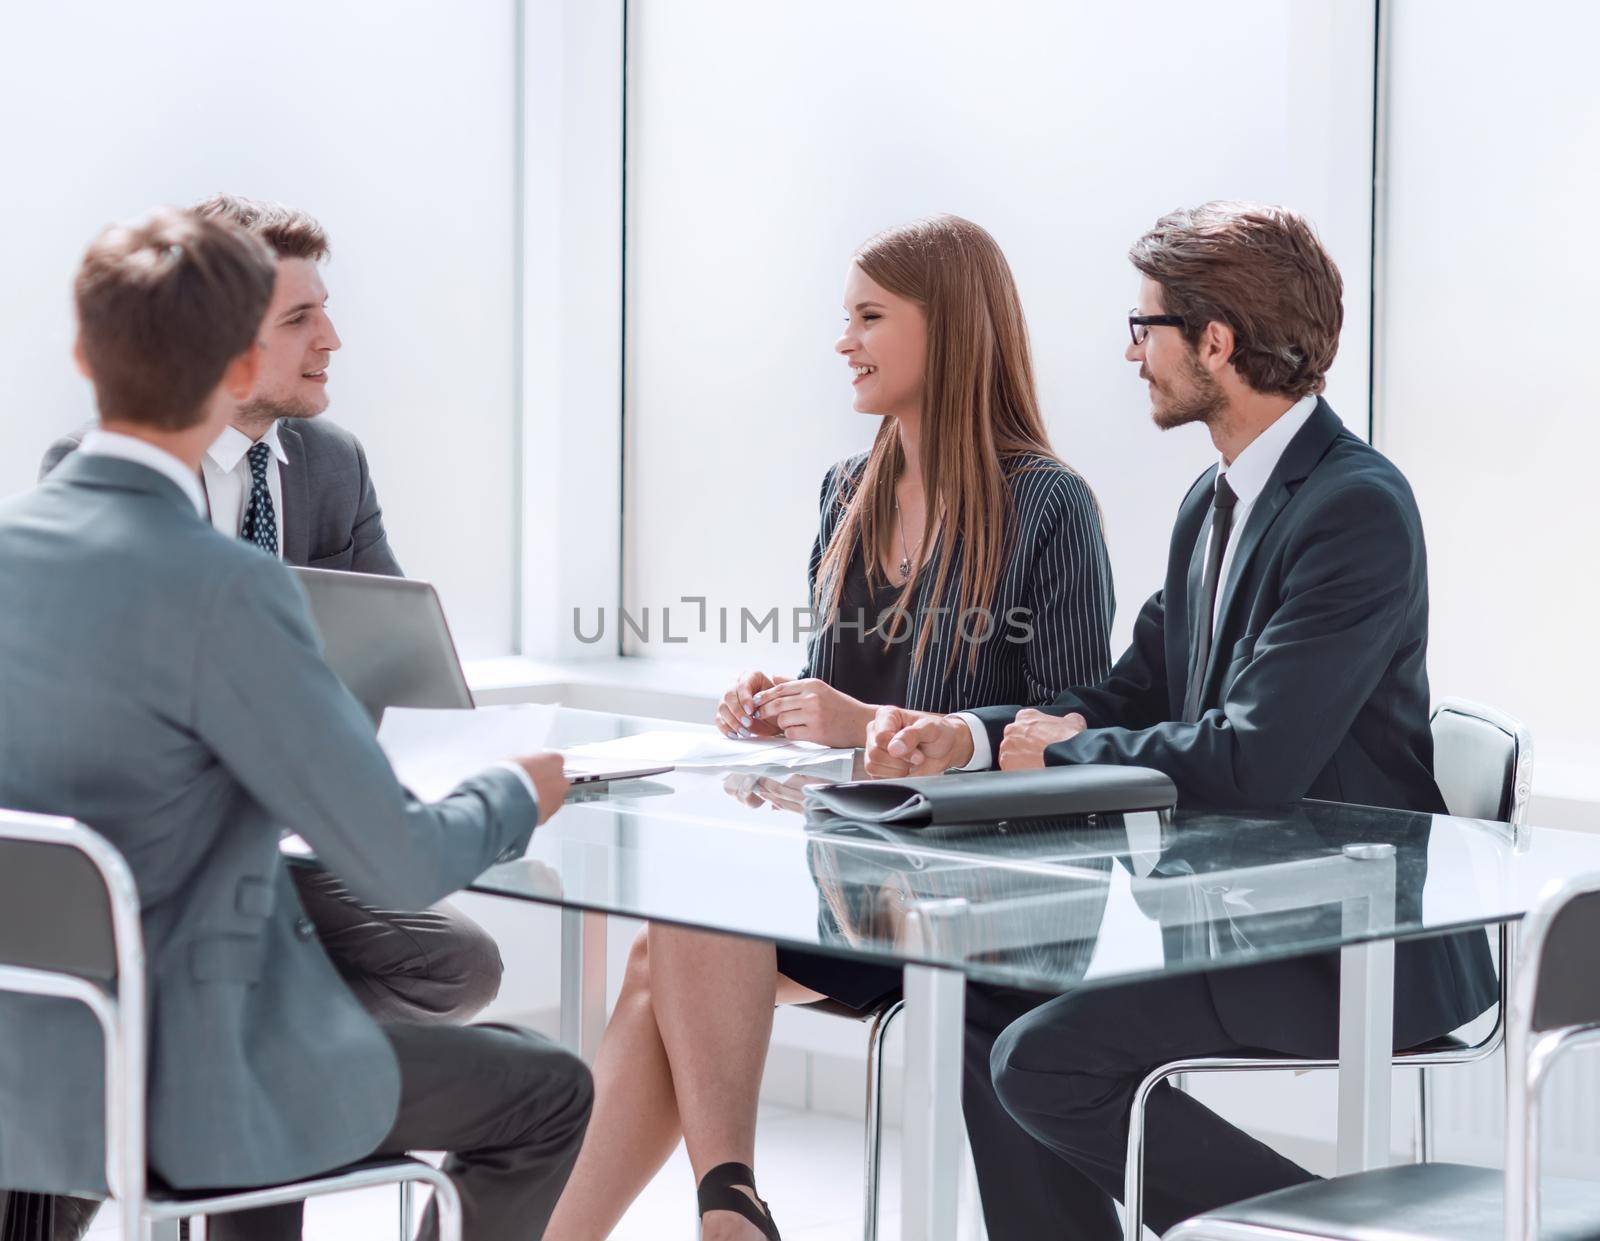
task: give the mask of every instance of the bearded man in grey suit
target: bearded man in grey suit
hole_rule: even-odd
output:
[[[309,213],[281,205],[221,193],[194,206],[195,215],[227,221],[264,240],[276,255],[276,283],[260,332],[260,369],[254,387],[244,401],[230,402],[229,421],[201,459],[201,476],[211,524],[226,537],[244,539],[296,566],[403,576],[390,546],[363,447],[352,433],[318,416],[328,408],[328,364],[342,343],[329,314],[320,265],[331,254],[327,233]],[[504,969],[495,940],[459,910],[447,904],[418,912],[374,909],[358,901],[337,878],[320,868],[295,868],[299,896],[338,969],[379,1019],[462,1023],[481,1011],[497,994]],[[44,455],[41,478],[79,447],[87,427],[57,440]]]
[[[284,827],[297,829],[331,870],[374,904],[420,907],[466,884],[491,864],[517,856],[567,793],[559,754],[538,754],[495,765],[428,805],[399,786],[360,706],[324,663],[302,590],[276,559],[212,529],[199,479],[201,456],[258,378],[258,328],[274,288],[274,255],[259,239],[217,219],[164,210],[105,232],[92,244],[76,279],[77,361],[94,385],[101,426],[36,490],[0,503],[0,597],[26,602],[0,612],[0,721],[26,722],[0,731],[0,805],[79,818],[120,849],[136,879],[149,981],[148,1149],[152,1173],[179,1190],[269,1184],[302,1178],[361,1158],[413,1149],[442,1149],[463,1201],[466,1236],[484,1241],[538,1236],[577,1155],[591,1104],[589,1074],[577,1058],[526,1030],[374,1022],[336,972],[305,914],[277,843]],[[0,996],[0,1188],[105,1192],[102,1059],[97,1026],[82,1007],[49,997]],[[298,1205],[217,1217],[209,1235],[231,1241],[289,1241],[300,1234]],[[431,1209],[422,1236],[438,1233]]]

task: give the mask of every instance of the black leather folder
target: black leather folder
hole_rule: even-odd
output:
[[[1116,813],[1171,810],[1178,801],[1175,786],[1167,775],[1149,768],[1102,764],[1064,766],[1012,772],[990,771],[948,773],[934,776],[848,782],[807,787],[807,803],[852,821],[917,826],[1071,814]]]

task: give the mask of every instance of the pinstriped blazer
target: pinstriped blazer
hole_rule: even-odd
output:
[[[929,616],[930,575],[922,581],[915,605],[910,643],[917,642],[925,625],[935,626],[922,662],[911,667],[905,703],[889,704],[942,713],[983,706],[1015,703],[1046,704],[1069,686],[1100,680],[1110,667],[1109,632],[1114,610],[1112,575],[1097,506],[1086,482],[1075,472],[1048,458],[1026,453],[1005,461],[1010,499],[1008,555],[995,598],[987,604],[992,620],[973,666],[954,611],[952,584],[960,580],[960,547],[956,549],[942,614]],[[864,452],[830,467],[822,483],[820,527],[810,557],[809,583],[813,600],[824,551],[843,517],[868,459]],[[830,623],[813,634],[802,675],[831,683],[839,629]],[[946,672],[951,644],[960,646],[955,667]],[[983,626],[968,619],[967,632],[981,636]],[[1027,616],[1026,624],[1012,622],[1019,610]]]

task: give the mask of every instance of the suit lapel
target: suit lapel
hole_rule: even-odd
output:
[[[1222,666],[1222,652],[1231,649],[1231,622],[1241,583],[1264,537],[1292,496],[1296,488],[1319,463],[1344,426],[1323,399],[1319,399],[1311,417],[1289,443],[1252,509],[1234,550],[1227,577],[1222,586],[1214,641],[1203,687],[1202,703],[1208,702],[1214,679]]]
[[[1212,523],[1210,499],[1215,489],[1215,470],[1207,476],[1205,487],[1200,492],[1206,498],[1207,510],[1199,519],[1198,532],[1193,542],[1187,578],[1186,635],[1186,664],[1193,654],[1195,635],[1199,633],[1201,599],[1205,564]]]
[[[288,419],[279,423],[279,439],[287,459],[280,467],[283,514],[283,559],[290,564],[305,565],[311,560],[309,542],[309,489],[304,444],[298,431]]]
[[[1181,635],[1168,634],[1169,675],[1173,688],[1173,712],[1181,714],[1193,653],[1203,575],[1216,468],[1212,466],[1195,482],[1181,504],[1174,527],[1173,542],[1170,552],[1169,587],[1174,587],[1173,573],[1182,556],[1188,555],[1187,571],[1182,579],[1184,594],[1177,607],[1169,597],[1168,616],[1175,620],[1181,615],[1184,623]],[[1173,636],[1181,638],[1181,647],[1173,648]]]

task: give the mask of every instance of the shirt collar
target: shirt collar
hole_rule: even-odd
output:
[[[1288,445],[1314,412],[1317,402],[1316,395],[1308,395],[1297,402],[1255,438],[1235,459],[1231,465],[1219,464],[1219,472],[1225,475],[1240,505],[1250,505],[1259,496]]]
[[[249,437],[230,424],[220,434],[207,450],[207,455],[214,464],[225,473],[234,469],[256,441],[252,441]],[[260,442],[267,444],[280,465],[289,463],[279,436],[280,419],[274,421],[260,438]]]
[[[177,485],[190,500],[199,516],[205,517],[207,510],[205,496],[198,475],[176,457],[166,451],[135,437],[94,428],[84,436],[79,450],[85,454],[108,456],[140,464],[161,474]]]

